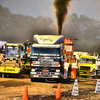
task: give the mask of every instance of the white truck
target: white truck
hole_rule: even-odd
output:
[[[60,35],[59,36],[55,35],[34,35],[33,39],[34,43],[30,49],[28,48],[28,52],[29,54],[29,50],[31,53],[30,57],[31,65],[31,71],[30,73],[31,81],[33,81],[37,79],[56,79],[56,81],[58,81],[64,79],[64,57],[63,52],[64,46],[63,41],[64,43],[64,36]]]
[[[67,46],[64,41],[66,40],[64,36],[62,35],[34,35],[33,38],[34,44],[31,45],[31,48],[27,48],[27,52],[30,53],[31,51],[30,60],[31,69],[30,73],[31,81],[34,81],[36,79],[49,79],[53,80],[53,79],[57,81],[58,82],[64,82],[65,80],[66,84],[71,78],[71,73],[73,73],[73,77],[74,79],[77,78],[76,64],[76,60],[75,58],[71,58],[69,59],[68,57],[73,55],[74,46],[73,42],[71,45],[70,42]],[[69,60],[68,62],[65,61],[65,57]],[[67,55],[70,53],[71,53],[71,55]],[[71,50],[71,52],[68,51]],[[63,52],[66,51],[65,53]],[[73,47],[73,51],[72,49]],[[65,55],[66,53],[66,56]],[[66,64],[67,63],[67,66]]]

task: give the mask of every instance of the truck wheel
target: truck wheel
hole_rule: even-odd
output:
[[[21,79],[22,77],[21,72],[19,75],[18,73],[18,78]]]
[[[2,78],[6,77],[5,76],[5,74],[2,74]]]
[[[22,77],[20,73],[19,78],[20,80]]]
[[[31,78],[31,82],[35,81],[33,80],[35,79]]]
[[[77,76],[76,77],[79,83],[81,76],[80,74],[79,76],[79,69],[77,69],[77,75],[76,73]]]
[[[2,77],[2,74],[0,72],[0,77]]]
[[[68,79],[64,79],[64,83],[67,84],[70,82],[70,78],[66,78]]]
[[[61,79],[57,79],[56,82],[57,83],[63,83],[64,79],[63,81],[63,78],[59,78]]]
[[[93,79],[96,79],[96,76],[92,76]]]
[[[7,78],[7,74],[2,74],[2,78]]]
[[[77,76],[77,79],[79,83],[80,81],[81,76]]]
[[[69,78],[68,77],[65,81],[67,85],[69,81]]]

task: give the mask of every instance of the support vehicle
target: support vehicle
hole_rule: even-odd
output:
[[[95,75],[96,59],[98,59],[94,56],[81,56],[79,60],[79,75],[82,76],[87,76],[85,77],[89,76],[94,77]]]
[[[22,61],[22,57],[24,53],[23,49],[23,45],[20,43],[6,43],[3,47],[4,56],[1,63],[0,64],[0,73],[2,76],[3,77],[7,77],[12,76],[21,78],[21,74],[23,69],[23,66],[22,66],[24,62]]]

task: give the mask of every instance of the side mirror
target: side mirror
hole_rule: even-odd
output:
[[[63,49],[63,54],[66,54],[66,49]]]

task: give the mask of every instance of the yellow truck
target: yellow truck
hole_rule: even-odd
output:
[[[79,60],[79,75],[82,76],[90,76],[94,77],[95,75],[96,59],[98,59],[94,56],[81,56]]]
[[[7,43],[3,46],[3,50],[4,54],[2,61],[0,63],[0,76],[5,77],[12,76],[16,76],[20,78],[21,78],[22,68],[23,70],[22,64],[22,60],[21,60],[23,53],[23,45],[20,43]]]

